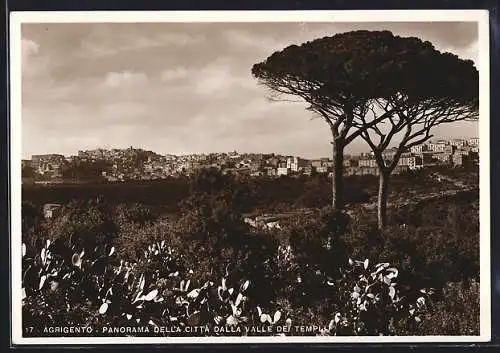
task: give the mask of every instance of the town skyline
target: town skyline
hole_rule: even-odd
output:
[[[241,153],[237,151],[205,154],[171,155],[162,155],[152,151],[131,147],[124,149],[105,149],[79,150],[77,155],[64,156],[59,154],[41,155],[33,155],[30,160],[21,160],[23,181],[46,184],[72,181],[102,181],[153,180],[190,175],[197,170],[208,168],[215,168],[225,173],[230,172],[253,177],[265,176],[272,177],[301,174],[310,176],[314,173],[332,173],[335,167],[334,161],[327,157],[308,159],[295,155],[284,155],[272,153]],[[407,171],[420,169],[438,165],[450,167],[476,164],[479,160],[479,137],[467,138],[469,139],[432,140],[411,147],[398,157],[397,167],[393,172],[397,174]],[[345,155],[343,166],[347,175],[377,175],[380,170],[375,157],[371,152],[355,155]],[[397,155],[397,148],[388,148],[383,153],[383,158],[390,161]]]
[[[34,153],[30,155],[23,155],[21,159],[24,160],[29,160],[32,156],[49,155],[61,155],[66,157],[77,156],[79,152],[102,150],[124,150],[129,149],[149,151],[162,156],[182,156],[199,155],[222,154],[226,154],[236,152],[241,155],[262,154],[262,155],[271,154],[282,156],[293,156],[305,159],[312,159],[310,160],[318,159],[331,158],[331,156],[327,154],[323,156],[319,155],[317,156],[305,157],[302,155],[272,151],[262,152],[246,151],[235,149],[231,149],[224,151],[206,151],[191,153],[163,153],[143,146],[131,145],[120,147],[115,146],[107,147],[97,146],[93,148],[80,149],[67,153],[62,153],[57,151],[45,153]],[[451,137],[441,136],[433,138],[423,143],[424,144],[435,141],[446,141],[479,139],[479,135],[468,135],[470,136]],[[348,155],[356,156],[372,152],[368,146],[365,149],[354,153],[350,152]],[[391,145],[388,149],[396,147]]]
[[[259,23],[259,27],[251,23],[139,23],[105,24],[101,23],[45,24],[22,24],[22,159],[34,154],[62,153],[69,154],[80,149],[109,148],[125,148],[132,145],[160,153],[187,154],[237,150],[258,153],[274,152],[312,158],[331,155],[330,132],[321,119],[315,119],[302,103],[269,102],[267,90],[250,74],[251,67],[277,50],[320,37],[357,29],[389,30],[398,35],[415,36],[433,43],[438,50],[451,52],[477,64],[479,52],[477,23],[472,22],[348,23]],[[462,138],[465,132],[478,134],[478,122],[459,122],[438,127],[433,131],[436,137]],[[346,153],[359,153],[367,149],[365,143],[358,139],[347,147]]]

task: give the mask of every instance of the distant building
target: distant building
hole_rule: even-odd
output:
[[[429,151],[438,152],[444,152],[446,151],[447,143],[444,141],[438,141],[434,142],[431,142],[427,144]]]
[[[31,160],[32,166],[35,171],[39,171],[43,164],[47,164],[47,163],[55,165],[55,164],[60,165],[64,164],[66,160],[64,156],[63,155],[55,154],[48,154],[44,155],[32,155]]]
[[[61,205],[59,204],[53,204],[47,203],[49,204],[44,204],[43,209],[43,213],[45,218],[48,219],[53,218],[57,213],[57,212],[61,207]]]
[[[277,169],[272,167],[267,167],[265,168],[267,176],[276,176],[277,174]]]
[[[317,173],[319,173],[323,174],[328,172],[329,168],[326,166],[319,166],[321,167],[316,167],[315,169]]]
[[[323,166],[327,167],[328,168],[332,168],[334,167],[334,163],[333,160],[327,159],[327,160],[323,162]]]
[[[473,147],[479,147],[479,138],[471,138],[467,141],[467,145]]]
[[[302,173],[305,175],[311,175],[313,170],[314,169],[310,166],[306,166],[306,167],[302,169]]]
[[[421,153],[427,151],[427,145],[423,144],[419,144],[411,147],[410,150],[411,153],[417,153],[415,154]]]
[[[392,173],[397,175],[403,173],[413,169],[408,166],[409,165],[397,165],[394,169]]]
[[[277,170],[277,175],[280,176],[284,176],[289,174],[289,169],[285,167],[278,167]]]
[[[404,167],[408,167],[408,169],[412,170],[420,168],[423,166],[422,159],[422,158],[417,156],[411,155],[402,155],[399,160],[398,162],[398,166]]]
[[[364,157],[360,159],[359,158],[358,165],[361,168],[376,168],[377,166],[376,160],[373,158],[368,158]]]
[[[436,153],[431,156],[440,163],[445,164],[447,164],[452,163],[453,159],[452,157],[453,155],[454,154],[445,152],[443,153]]]
[[[267,158],[266,164],[272,167],[273,167],[277,168],[280,162],[279,158],[274,156],[268,159]]]
[[[460,166],[464,165],[467,159],[467,157],[465,154],[459,153],[454,153],[452,159],[454,167],[455,166]]]
[[[285,161],[279,161],[277,165],[277,168],[287,168],[287,162]]]
[[[262,167],[262,164],[260,160],[256,161],[252,161],[250,164],[250,169],[254,172],[260,172]]]
[[[154,168],[152,164],[145,164],[144,167],[145,172],[150,173],[152,173],[154,170]]]
[[[459,148],[465,147],[467,144],[467,142],[463,139],[453,139],[450,141],[450,145]]]
[[[323,165],[323,161],[319,160],[312,160],[311,163],[311,167],[314,168],[322,167]]]
[[[287,158],[287,168],[291,170],[289,171],[296,173],[298,172],[308,165],[307,160],[297,157],[291,157]]]
[[[354,168],[350,168],[350,170],[354,173],[351,175],[373,175],[378,176],[379,174],[379,168],[377,167],[363,166],[359,166],[361,167]]]
[[[343,164],[343,166],[347,168],[348,167],[355,167],[359,165],[359,160],[357,159],[347,158],[349,159],[344,159]]]

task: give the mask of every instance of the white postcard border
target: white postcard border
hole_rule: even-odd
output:
[[[447,343],[488,342],[491,338],[491,288],[490,265],[490,171],[489,112],[490,108],[489,77],[489,14],[487,10],[370,10],[326,11],[319,11],[105,11],[65,12],[61,11],[17,12],[10,12],[10,130],[11,232],[10,237],[11,253],[11,321],[11,343],[22,345],[75,345],[98,344],[187,344],[232,343],[236,344],[261,343]],[[391,336],[369,337],[300,337],[296,336],[246,337],[88,337],[28,338],[22,337],[21,302],[21,257],[19,253],[21,246],[21,131],[21,23],[104,23],[155,22],[390,22],[477,22],[479,27],[479,50],[478,67],[480,74],[480,117],[479,122],[480,144],[480,326],[480,336]]]

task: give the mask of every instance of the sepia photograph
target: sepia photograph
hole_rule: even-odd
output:
[[[490,340],[489,185],[489,62],[488,13],[484,11],[264,11],[179,12],[11,13],[10,42],[11,54],[12,332],[14,344],[100,343],[469,342]]]

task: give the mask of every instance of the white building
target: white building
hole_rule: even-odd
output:
[[[375,159],[373,158],[360,158],[358,162],[359,167],[364,167],[373,168],[377,167],[377,163]]]
[[[451,145],[457,147],[457,148],[461,148],[467,145],[466,141],[463,139],[454,139],[450,141],[450,143]]]
[[[411,153],[422,153],[424,150],[424,145],[420,144],[421,145],[416,145],[411,147],[410,150]]]
[[[446,142],[442,141],[437,141],[435,142],[431,142],[427,144],[429,150],[435,152],[445,152],[446,150],[446,146],[447,146]]]
[[[289,169],[285,167],[278,167],[277,170],[277,175],[279,176],[284,175],[288,175],[289,173]]]
[[[411,170],[417,169],[422,167],[422,158],[417,157],[417,156],[408,155],[405,155],[401,156],[399,161],[398,164],[400,166],[405,166],[409,168]]]
[[[472,138],[467,141],[467,145],[473,147],[478,147],[479,145],[479,138]]]
[[[291,172],[299,172],[301,169],[306,167],[307,165],[307,161],[301,158],[297,157],[291,157],[287,158],[287,168],[290,169]]]

